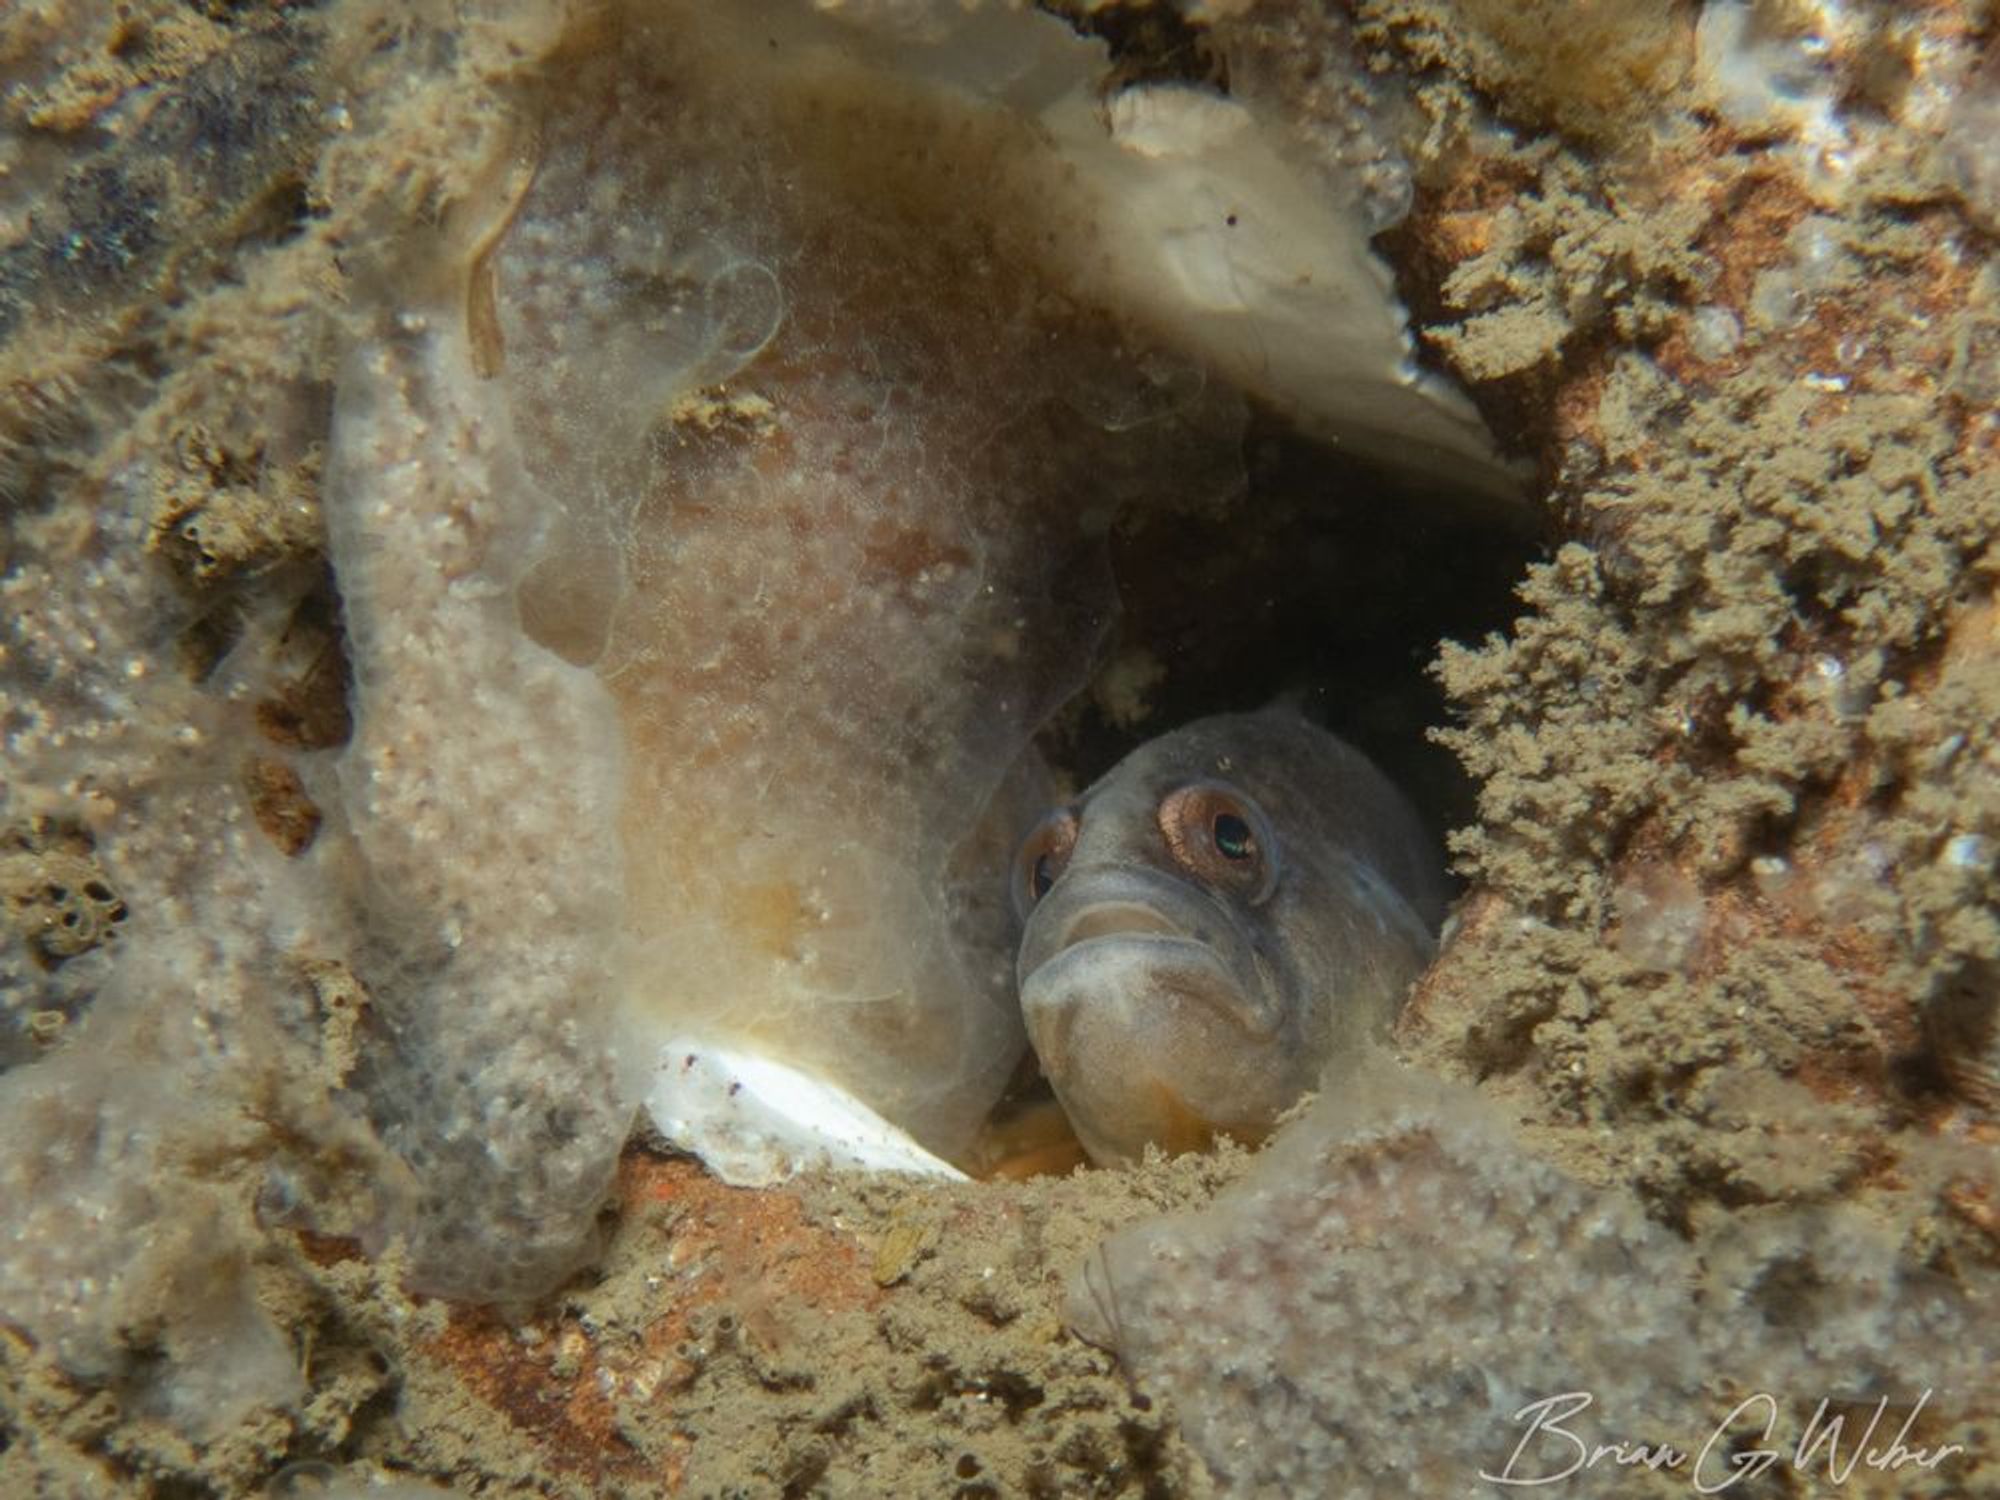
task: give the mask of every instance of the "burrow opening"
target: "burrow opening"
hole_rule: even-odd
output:
[[[1443,640],[1473,643],[1508,627],[1523,610],[1516,592],[1528,566],[1546,551],[1547,537],[1528,503],[1513,508],[1396,474],[1314,438],[1273,412],[1252,409],[1243,440],[1245,482],[1240,493],[1207,514],[1136,512],[1119,517],[1107,542],[1120,608],[1104,665],[1037,739],[1044,758],[1072,791],[1087,787],[1143,741],[1205,715],[1253,710],[1281,699],[1367,753],[1409,796],[1438,841],[1475,815],[1475,789],[1452,754],[1432,739],[1431,730],[1448,722],[1448,705],[1431,669]]]
[[[1551,541],[1542,510],[1526,500],[1512,507],[1387,470],[1304,433],[1284,417],[1252,404],[1243,439],[1244,484],[1225,504],[1194,514],[1141,509],[1119,516],[1107,541],[1120,611],[1101,668],[1037,738],[1037,747],[1067,796],[1082,792],[1146,740],[1210,714],[1256,710],[1280,699],[1365,752],[1407,794],[1441,851],[1451,830],[1475,821],[1476,788],[1453,754],[1431,736],[1451,715],[1434,667],[1442,641],[1475,643],[1508,628],[1523,611],[1517,588]],[[1082,1159],[1062,1142],[1061,1110],[1031,1048],[989,1120],[990,1164],[999,1177],[1065,1170]],[[1026,1140],[1037,1147],[1010,1163],[998,1143]]]

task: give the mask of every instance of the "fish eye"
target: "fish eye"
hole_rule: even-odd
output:
[[[1036,856],[1030,874],[1030,894],[1038,901],[1053,885],[1056,877],[1051,856],[1046,850]]]
[[[1266,818],[1253,800],[1229,784],[1205,781],[1185,785],[1168,794],[1159,805],[1158,821],[1170,855],[1184,869],[1208,884],[1239,894],[1255,905],[1268,897],[1275,885],[1277,872],[1276,847]]]
[[[1253,835],[1247,822],[1233,813],[1223,812],[1217,814],[1211,826],[1212,839],[1217,850],[1226,858],[1237,861],[1247,860],[1253,857],[1254,851]]]
[[[1012,892],[1017,915],[1023,920],[1060,878],[1066,867],[1076,840],[1077,820],[1072,810],[1062,807],[1045,816],[1023,842],[1014,859]]]

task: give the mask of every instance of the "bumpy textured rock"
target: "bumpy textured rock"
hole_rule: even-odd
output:
[[[1086,1336],[1115,1348],[1145,1386],[1169,1398],[1227,1494],[1493,1494],[1492,1480],[1561,1480],[1588,1494],[1672,1493],[1730,1478],[1732,1442],[1791,1448],[1817,1399],[1891,1409],[1879,1448],[1912,1408],[1963,1419],[1991,1409],[2000,1276],[1955,1286],[1901,1259],[1894,1239],[1857,1212],[1747,1216],[1700,1252],[1648,1219],[1630,1194],[1590,1189],[1536,1157],[1471,1092],[1385,1065],[1336,1101],[1324,1101],[1291,1127],[1246,1177],[1204,1210],[1139,1226],[1109,1239],[1071,1288],[1071,1320]],[[1625,1461],[1584,1462],[1578,1441],[1681,1455],[1633,1473]],[[1785,1415],[1760,1437],[1761,1393],[1775,1393]],[[1965,1452],[1905,1471],[1963,1473]]]

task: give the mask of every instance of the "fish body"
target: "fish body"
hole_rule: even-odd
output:
[[[1201,719],[1141,746],[1075,801],[1048,814],[1018,850],[1013,873],[1015,905],[1025,920],[1016,969],[1025,1024],[1044,1071],[1089,1155],[1099,1163],[1138,1159],[1149,1142],[1171,1151],[1201,1148],[1218,1132],[1258,1140],[1297,1099],[1392,1021],[1410,985],[1430,960],[1448,894],[1440,851],[1399,791],[1363,754],[1287,709]]]

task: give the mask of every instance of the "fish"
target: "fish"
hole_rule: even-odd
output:
[[[1141,745],[1077,798],[1048,812],[1018,846],[1011,873],[1013,903],[1022,925],[1015,973],[1024,1023],[1042,1070],[1090,1159],[1101,1165],[1137,1161],[1151,1144],[1171,1153],[1208,1148],[1219,1135],[1258,1142],[1296,1101],[1359,1059],[1387,1031],[1411,986],[1432,959],[1450,893],[1441,846],[1397,787],[1360,751],[1286,706],[1199,719]]]

